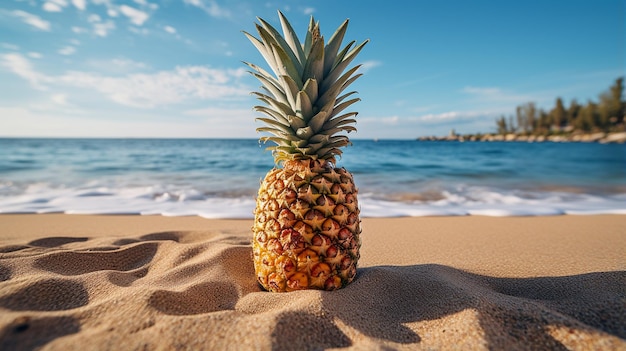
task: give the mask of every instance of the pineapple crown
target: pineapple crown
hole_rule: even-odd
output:
[[[348,24],[348,20],[343,21],[326,45],[320,33],[319,24],[311,17],[304,43],[300,42],[292,27],[284,15],[278,10],[283,36],[264,19],[258,18],[260,24],[255,24],[260,38],[255,37],[244,31],[245,35],[259,51],[273,72],[272,74],[252,63],[243,62],[253,70],[249,72],[262,83],[262,92],[251,92],[266,105],[253,107],[257,111],[263,113],[266,117],[257,119],[266,124],[256,130],[272,135],[260,137],[261,142],[271,141],[276,145],[266,148],[272,151],[276,164],[287,160],[318,159],[328,160],[334,163],[335,157],[343,154],[340,148],[350,144],[349,137],[338,133],[356,131],[354,125],[357,112],[341,113],[360,98],[350,98],[356,91],[341,94],[347,87],[363,74],[355,74],[361,64],[344,71],[369,40],[355,46],[356,41],[352,41],[340,49]]]

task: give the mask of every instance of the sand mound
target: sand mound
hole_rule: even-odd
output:
[[[43,237],[21,244],[0,245],[0,350],[25,350],[37,348],[56,350],[112,349],[117,350],[152,349],[236,349],[315,350],[332,348],[385,349],[502,349],[512,350],[563,349],[626,349],[626,271],[609,271],[555,277],[507,278],[476,274],[441,264],[377,265],[360,268],[356,280],[346,288],[335,292],[307,291],[280,294],[263,292],[255,282],[249,240],[246,235],[201,231],[171,231],[124,237]]]

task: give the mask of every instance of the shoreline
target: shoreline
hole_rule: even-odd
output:
[[[589,133],[557,134],[552,135],[516,134],[512,133],[504,134],[494,134],[490,133],[482,134],[458,135],[452,132],[449,136],[430,136],[418,137],[416,141],[446,141],[469,142],[526,142],[531,143],[535,142],[539,143],[546,142],[557,142],[561,143],[568,142],[594,143],[607,144],[622,144],[626,143],[626,132],[622,132],[604,133],[605,132]]]
[[[345,288],[330,292],[309,290],[286,293],[264,293],[255,281],[250,240],[252,220],[208,219],[194,216],[180,217],[124,215],[0,214],[0,349],[23,350],[145,349],[228,350],[234,345],[243,350],[306,349],[471,349],[480,350],[583,349],[626,350],[625,298],[626,294],[626,215],[514,217],[463,216],[436,217],[362,218],[362,246],[356,279]]]

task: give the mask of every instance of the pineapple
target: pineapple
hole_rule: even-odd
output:
[[[274,143],[270,148],[277,167],[268,172],[260,184],[254,213],[253,238],[253,251],[255,271],[259,282],[267,291],[280,292],[308,289],[334,290],[345,286],[354,279],[359,255],[361,233],[357,192],[352,175],[344,168],[335,167],[337,159],[342,153],[340,148],[350,144],[348,137],[341,133],[355,131],[356,112],[342,112],[360,99],[351,96],[357,92],[341,93],[362,74],[355,74],[360,65],[344,71],[368,41],[355,46],[355,40],[340,49],[349,20],[344,21],[325,45],[318,25],[311,16],[305,41],[301,43],[285,16],[278,11],[283,35],[261,18],[256,26],[260,38],[244,33],[262,55],[272,70],[273,74],[254,64],[243,62],[252,69],[250,73],[262,83],[262,92],[252,92],[264,105],[253,108],[266,116],[258,119],[265,124],[256,131],[266,133],[260,140]]]

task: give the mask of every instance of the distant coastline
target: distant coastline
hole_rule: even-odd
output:
[[[514,116],[502,116],[496,119],[496,133],[481,134],[457,135],[453,128],[448,136],[439,137],[435,136],[417,138],[422,141],[484,141],[549,142],[586,142],[609,143],[626,143],[626,101],[623,96],[624,88],[624,77],[618,77],[610,88],[599,95],[598,102],[588,101],[586,105],[579,104],[576,100],[572,100],[569,107],[565,107],[562,99],[557,97],[553,108],[549,110],[538,109],[534,102],[529,102],[516,107]]]
[[[428,136],[416,138],[420,141],[467,142],[558,142],[577,142],[600,143],[617,143],[622,144],[626,143],[626,132],[621,132],[607,133],[603,132],[587,133],[578,133],[546,135],[532,135],[511,133],[503,134],[473,134],[459,135],[452,132],[447,136]]]

